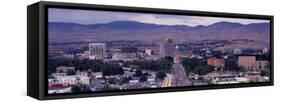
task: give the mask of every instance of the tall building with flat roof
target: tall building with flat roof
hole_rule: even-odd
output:
[[[238,59],[238,65],[243,67],[247,69],[252,69],[256,67],[256,56],[239,56]]]
[[[173,40],[172,39],[164,38],[162,40],[161,38],[159,50],[160,50],[160,56],[163,57],[171,56],[172,58],[175,54],[174,53],[175,48],[174,50]]]
[[[89,46],[89,59],[104,59],[106,54],[106,44],[104,43],[90,43]]]
[[[238,65],[241,66],[242,66],[249,70],[258,70],[263,69],[267,66],[266,65],[270,63],[268,60],[262,59],[262,60],[256,57],[259,57],[257,56],[239,56],[238,59]]]

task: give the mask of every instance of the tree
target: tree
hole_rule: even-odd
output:
[[[104,91],[117,90],[119,90],[117,88],[113,88],[111,87],[107,84],[104,86],[103,86],[101,90]]]
[[[116,81],[118,80],[113,79],[109,79],[107,80],[109,84],[116,84]]]
[[[71,90],[73,93],[80,92],[90,92],[89,86],[84,84],[75,84],[77,85],[73,85],[71,86]]]
[[[71,87],[71,91],[74,93],[81,92],[81,89],[79,85],[72,85]]]
[[[195,67],[199,65],[199,60],[195,58],[189,59],[186,58],[181,61],[183,62],[181,62],[185,69],[186,70],[193,71]]]
[[[139,69],[137,69],[135,73],[135,77],[139,77],[143,74],[141,70]]]
[[[104,63],[100,60],[91,60],[91,64],[90,68],[91,68],[93,72],[100,72],[101,71],[101,67],[102,67]]]
[[[267,64],[266,62],[265,69],[270,69],[270,62],[268,62]]]
[[[261,76],[269,76],[270,74],[270,63],[267,63],[265,66],[265,68],[261,70]]]
[[[208,66],[202,66],[198,65],[200,66],[196,66],[194,70],[194,73],[201,75],[203,75],[209,73],[213,71],[213,68],[212,68]]]
[[[243,68],[238,66],[237,61],[233,59],[229,59],[231,60],[226,60],[225,68],[226,70],[235,71],[243,71],[244,69]]]
[[[147,80],[147,76],[144,74],[143,73],[140,77],[140,82],[148,81]]]
[[[69,75],[75,75],[75,71],[73,70],[69,71],[68,70],[66,74]]]
[[[245,67],[241,66],[239,66],[239,71],[242,72],[246,72],[247,70]]]
[[[194,58],[188,59],[190,58],[186,58],[184,59],[183,59],[181,63],[182,63],[182,64],[185,69],[186,73],[189,73],[199,74],[201,75],[209,73],[214,71],[214,68],[211,66],[207,65],[207,60],[203,59],[198,59]],[[187,75],[188,78],[188,74]]]
[[[126,77],[122,79],[121,78],[121,83],[128,83],[130,79],[131,81],[132,79],[132,77]]]
[[[173,60],[173,57],[169,56],[165,56],[167,57],[164,57],[164,60],[171,62],[173,62],[174,58]]]
[[[124,72],[123,68],[116,64],[108,63],[104,63],[102,67],[101,68],[101,69],[103,73],[103,75],[107,76],[108,75],[120,75],[124,74]]]
[[[158,79],[163,80],[166,76],[166,72],[164,71],[160,71],[156,73],[157,80]]]
[[[81,87],[83,92],[90,92],[90,89],[88,85],[84,84],[80,84],[80,88]]]

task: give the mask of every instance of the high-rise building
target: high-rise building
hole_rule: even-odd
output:
[[[256,56],[239,56],[238,59],[238,65],[243,67],[247,69],[254,69],[256,66],[255,67],[256,63]]]
[[[163,57],[169,56],[173,57],[174,55],[174,49],[175,49],[173,44],[173,40],[172,39],[164,38],[165,39],[161,39],[160,44],[160,56]]]
[[[106,51],[106,44],[104,43],[90,43],[89,46],[89,59],[104,59],[106,54],[105,55]]]
[[[259,56],[239,56],[238,59],[238,65],[243,67],[247,69],[248,70],[256,70],[263,69],[265,68],[268,63],[269,65],[269,61],[265,60],[266,59],[262,59],[256,58]]]

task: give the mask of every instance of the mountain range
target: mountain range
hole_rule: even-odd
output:
[[[229,22],[224,21],[215,23],[207,26],[201,25],[196,26],[192,27],[193,26],[179,25],[164,25],[144,23],[133,21],[114,21],[109,23],[97,24],[90,24],[86,25],[73,23],[55,22],[49,22],[48,26],[49,36],[49,42],[72,42],[95,41],[101,41],[124,40],[141,40],[149,42],[156,42],[165,37],[173,39],[176,43],[197,41],[204,40],[221,40],[242,39],[246,39],[253,40],[259,43],[263,46],[269,44],[270,24],[268,23],[258,23],[244,24]]]

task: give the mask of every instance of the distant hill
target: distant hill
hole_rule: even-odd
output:
[[[49,36],[50,42],[72,42],[95,41],[100,41],[123,40],[142,40],[150,42],[157,42],[161,38],[166,37],[174,39],[174,41],[179,42],[186,42],[202,40],[225,39],[223,40],[232,39],[248,39],[263,43],[264,44],[269,44],[269,39],[270,27],[269,23],[255,23],[244,25],[239,23],[225,22],[225,21],[212,24],[213,25],[205,26],[201,25],[193,27],[184,25],[172,25],[174,26],[167,25],[163,25],[144,23],[132,21],[114,21],[109,23],[101,24],[95,24],[85,25],[72,23],[54,22],[49,22]]]

